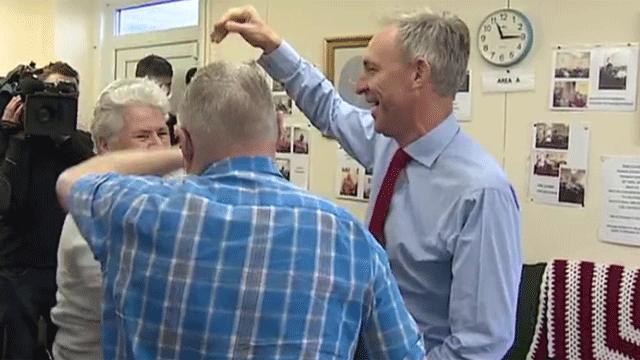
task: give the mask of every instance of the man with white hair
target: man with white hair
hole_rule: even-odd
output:
[[[283,82],[288,93],[311,121],[324,133],[337,139],[346,151],[366,167],[374,169],[371,199],[368,215],[370,231],[386,249],[401,291],[409,309],[423,331],[429,359],[501,359],[514,339],[516,307],[521,268],[520,221],[516,196],[501,167],[480,145],[462,132],[453,111],[454,96],[465,75],[470,50],[469,29],[459,17],[446,13],[441,15],[423,10],[394,17],[370,42],[363,63],[363,72],[355,88],[371,106],[371,110],[362,110],[344,101],[324,75],[303,59],[264,22],[252,6],[229,10],[215,26],[212,39],[219,42],[230,32],[238,33],[249,43],[265,51],[259,62],[275,80]]]
[[[86,241],[80,233],[72,217],[68,215],[63,226],[58,253],[57,284],[57,305],[52,309],[51,316],[54,323],[59,327],[53,347],[54,359],[101,359],[100,325],[102,297],[102,277],[100,265],[95,259]],[[114,151],[129,149],[140,149],[151,150],[159,148],[169,148],[169,134],[166,122],[169,106],[167,97],[163,90],[150,79],[117,80],[104,89],[95,107],[91,127],[92,138],[99,155]]]
[[[103,312],[103,344],[105,358],[130,359],[249,359],[351,359],[359,341],[375,358],[400,359],[422,359],[425,353],[417,325],[406,310],[383,250],[358,220],[342,209],[291,184],[281,176],[274,160],[279,128],[269,85],[257,65],[216,62],[200,70],[189,86],[179,113],[179,135],[181,152],[175,149],[150,152],[113,153],[94,158],[63,173],[56,186],[61,204],[69,210],[105,272]],[[136,174],[163,174],[183,165],[190,175],[180,181]]]

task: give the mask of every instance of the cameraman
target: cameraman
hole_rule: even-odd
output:
[[[23,120],[25,109],[22,100],[17,95],[7,105],[2,116],[2,128],[0,132],[0,153],[2,160],[0,164],[0,292],[4,300],[0,300],[0,326],[8,333],[4,359],[32,359],[35,355],[38,336],[38,322],[41,315],[47,323],[47,346],[50,351],[56,330],[50,319],[50,309],[55,305],[57,249],[65,214],[58,204],[55,192],[55,186],[58,175],[64,170],[92,156],[93,145],[89,133],[76,130],[69,136],[25,136]],[[50,64],[39,71],[39,79],[47,83],[67,82],[78,85],[78,73],[66,63],[58,62]]]

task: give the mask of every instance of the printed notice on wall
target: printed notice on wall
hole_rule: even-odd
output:
[[[620,156],[616,157],[603,157],[603,164],[604,198],[602,219],[599,232],[599,236],[602,241],[640,246],[640,157]]]
[[[469,70],[467,70],[467,73],[462,83],[459,87],[455,97],[453,105],[454,109],[454,113],[459,121],[471,121],[471,102],[472,98],[471,94],[471,75]]]
[[[368,201],[370,197],[372,182],[372,169],[367,169],[361,165],[354,159],[339,145],[338,152],[338,163],[336,177],[336,188],[335,193],[336,197],[343,199],[351,200]]]
[[[532,129],[533,139],[531,159],[529,194],[532,201],[555,205],[575,207],[584,207],[588,160],[589,126],[584,124],[548,123],[535,123]]]
[[[638,61],[639,47],[637,43],[629,44],[617,46],[572,47],[558,47],[553,54],[550,106],[551,110],[560,110],[583,111],[587,110],[600,111],[636,111],[636,101]]]

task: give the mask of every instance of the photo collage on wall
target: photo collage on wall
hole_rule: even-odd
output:
[[[588,157],[589,127],[583,124],[549,123],[535,123],[533,127],[533,146],[531,158],[531,168],[529,192],[532,201],[565,206],[584,207],[587,175]]]
[[[310,140],[310,125],[294,125],[288,124],[288,120],[294,112],[294,105],[292,100],[286,93],[283,84],[272,79],[270,79],[273,100],[276,111],[282,111],[285,116],[285,123],[283,131],[276,144],[276,163],[279,170],[283,177],[297,186],[306,190],[309,188],[309,162]]]
[[[310,144],[309,140],[310,132],[310,126],[292,125],[285,125],[283,134],[278,140],[276,146],[276,161],[278,168],[285,179],[290,181],[299,187],[308,190],[309,182],[309,156]]]
[[[367,169],[361,165],[346,152],[342,147],[338,145],[338,164],[336,174],[336,187],[335,194],[337,198],[361,201],[368,201],[371,195],[372,179],[372,169]]]
[[[624,46],[606,46],[565,48],[559,47],[553,52],[553,69],[550,99],[550,106],[551,110],[594,111],[635,111],[636,107],[637,76],[638,64],[638,44],[629,44]]]

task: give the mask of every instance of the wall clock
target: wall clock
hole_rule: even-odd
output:
[[[513,9],[500,9],[488,15],[482,22],[478,31],[477,41],[481,56],[488,62],[494,65],[506,67],[516,64],[525,58],[531,49],[533,42],[533,28],[530,21],[524,13]]]

